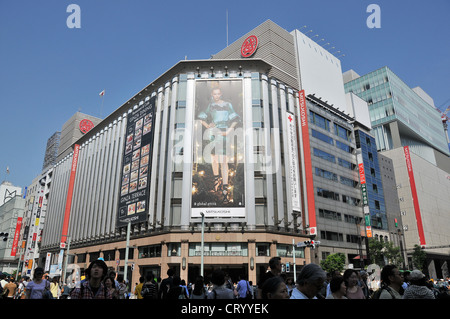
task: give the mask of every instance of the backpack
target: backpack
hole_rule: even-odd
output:
[[[141,294],[144,299],[152,299],[155,297],[156,293],[155,285],[151,283],[145,283],[142,288]]]
[[[383,289],[385,289],[389,292],[392,297],[392,299],[396,299],[392,292],[390,288],[386,286],[384,286],[374,292],[372,295],[371,299],[380,299],[380,295],[381,295]]]

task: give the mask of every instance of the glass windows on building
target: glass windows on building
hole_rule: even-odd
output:
[[[204,256],[248,256],[248,243],[204,243]],[[201,256],[201,243],[189,243],[189,256]]]
[[[138,250],[139,254],[138,258],[146,258],[161,257],[161,246],[160,244],[158,245],[151,245],[138,247]]]
[[[315,148],[313,148],[313,152],[314,156],[315,156],[333,163],[337,163],[336,162],[335,156],[319,149]]]
[[[327,135],[320,132],[316,130],[312,129],[312,136],[322,141],[331,145],[335,145],[334,144],[333,138],[332,138]]]
[[[342,221],[342,217],[341,213],[325,209],[323,209],[319,208],[319,217],[332,220],[338,221]]]
[[[277,244],[277,256],[282,257],[289,257],[287,258],[293,257],[293,245],[283,244]],[[305,248],[303,247],[301,248],[295,248],[295,257],[298,258],[305,258],[305,252],[304,254]]]
[[[341,138],[346,139],[344,140],[350,141],[351,139],[351,131],[335,123],[334,124],[335,134]]]
[[[310,111],[310,122],[321,128],[325,130],[330,131],[330,120],[329,120],[322,116],[312,111]]]
[[[256,243],[256,256],[270,256],[270,243]]]
[[[317,167],[315,169],[315,173],[316,175],[333,181],[337,181],[338,179],[337,174],[331,172]]]
[[[340,196],[338,193],[331,191],[318,187],[317,188],[317,195],[321,197],[338,201],[340,200]]]

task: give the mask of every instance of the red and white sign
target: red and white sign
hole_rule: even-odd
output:
[[[306,184],[307,195],[308,217],[310,232],[313,231],[316,235],[316,213],[315,209],[314,188],[312,170],[312,165],[310,148],[309,131],[308,127],[307,110],[305,90],[301,90],[299,93],[299,100],[301,128],[303,145],[304,157],[304,165]]]
[[[79,128],[82,133],[85,134],[93,128],[94,126],[93,122],[88,119],[84,119],[80,121]]]
[[[18,244],[22,222],[22,217],[18,217],[16,227],[14,235],[13,243],[11,251],[11,256],[16,256]]]
[[[404,152],[406,163],[406,165],[409,177],[411,191],[413,200],[413,204],[416,217],[420,245],[422,246],[426,245],[425,237],[424,232],[420,209],[416,187],[415,182],[413,169],[412,164],[409,147],[404,145]]]
[[[241,56],[245,58],[247,58],[251,56],[256,52],[258,44],[258,39],[255,35],[251,35],[245,39],[241,47]]]
[[[69,225],[71,205],[72,201],[74,186],[77,167],[80,145],[76,144],[75,143],[73,156],[68,189],[65,208],[63,224],[61,239],[60,243],[65,243],[67,237]]]
[[[365,184],[366,183],[365,176],[364,167],[363,163],[359,163],[358,166],[359,166],[360,182],[361,184]]]

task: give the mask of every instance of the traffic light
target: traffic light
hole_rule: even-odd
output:
[[[396,227],[398,227],[398,223],[397,218],[394,218],[395,226]]]

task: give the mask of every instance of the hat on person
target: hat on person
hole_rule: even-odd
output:
[[[419,280],[425,277],[425,275],[419,270],[414,270],[410,273],[411,279],[412,280]]]

